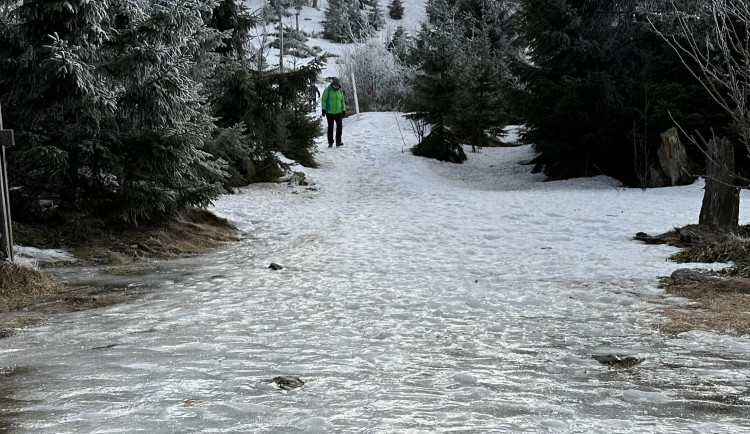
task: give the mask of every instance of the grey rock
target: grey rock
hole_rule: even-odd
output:
[[[271,379],[271,382],[276,384],[280,389],[286,390],[290,390],[296,388],[302,387],[304,385],[304,381],[301,380],[300,377],[294,376],[278,376]]]
[[[645,358],[639,358],[632,356],[626,356],[611,354],[605,355],[595,355],[591,357],[596,360],[601,364],[613,367],[620,368],[629,368],[637,365],[643,362]]]
[[[675,270],[670,276],[671,284],[676,285],[683,285],[699,283],[714,282],[721,280],[719,277],[711,275],[709,270],[703,269],[690,269],[684,268]]]

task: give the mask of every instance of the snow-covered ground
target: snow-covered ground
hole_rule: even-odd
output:
[[[683,266],[666,260],[675,248],[644,245],[631,239],[638,230],[654,234],[697,221],[703,184],[645,191],[623,188],[607,177],[548,183],[520,163],[534,156],[530,147],[484,149],[460,166],[413,157],[407,150],[416,142],[406,120],[394,113],[366,113],[344,119],[344,148],[326,148],[320,138],[319,169],[303,169],[314,185],[259,184],[220,199],[212,210],[238,224],[244,239],[203,257],[153,263],[153,275],[116,277],[146,292],[141,299],[108,308],[61,316],[0,341],[0,375],[14,371],[0,382],[1,413],[18,433],[430,433],[442,432],[669,433],[750,433],[750,339],[692,331],[672,339],[657,332],[661,306],[685,303],[658,290],[656,278]],[[632,355],[646,359],[633,370],[613,370],[598,363],[591,356],[612,353]],[[95,267],[49,270],[72,282],[114,279]],[[278,375],[300,375],[305,386],[286,392],[267,381]],[[741,221],[750,218],[750,199],[743,192]],[[272,261],[285,267],[275,272],[267,267]],[[30,258],[41,253],[23,250]]]
[[[547,183],[518,164],[534,155],[529,147],[484,149],[460,166],[413,157],[406,149],[416,141],[403,118],[392,113],[367,113],[344,120],[344,148],[320,148],[318,169],[304,171],[315,185],[257,184],[218,201],[213,211],[237,223],[245,239],[205,257],[153,263],[156,275],[133,277],[133,284],[151,288],[141,300],[104,309],[63,316],[0,341],[0,366],[15,366],[19,373],[0,383],[11,400],[3,404],[18,433],[202,432],[265,433],[605,432],[610,433],[750,433],[749,409],[750,339],[695,331],[671,338],[658,333],[660,303],[676,304],[684,301],[664,296],[655,279],[681,266],[665,260],[674,248],[644,245],[631,239],[636,231],[656,233],[697,221],[703,185],[642,191],[622,188],[606,177]],[[633,370],[611,370],[591,357],[611,353],[632,355],[646,359]],[[286,393],[267,381],[278,375],[299,375],[306,385]],[[98,279],[98,269],[59,269],[58,274],[70,281]],[[749,198],[744,197],[741,219],[747,222]],[[272,261],[285,267],[277,272],[267,268]]]
[[[335,43],[322,38],[324,14],[328,7],[328,0],[319,0],[317,9],[310,7],[303,7],[299,14],[299,29],[309,36],[307,43],[308,47],[320,47],[320,53],[327,53],[335,56],[340,55],[347,45]],[[402,26],[410,36],[416,36],[420,29],[421,22],[426,19],[425,6],[425,0],[403,0],[404,10],[404,17],[400,20],[394,20],[390,18],[387,11],[388,1],[379,0],[385,22],[377,37],[381,39],[384,45],[390,40],[397,27]],[[329,84],[328,78],[342,75],[341,64],[336,62],[337,57],[333,57],[323,69],[318,84],[320,91]],[[302,59],[297,59],[287,55],[284,60],[285,68],[293,68],[308,62],[312,58]],[[263,0],[245,0],[244,2],[250,12],[259,11],[267,2]],[[271,65],[279,65],[278,49],[266,48],[264,50],[268,57],[267,62]],[[282,20],[286,28],[296,28],[298,19],[293,15]],[[272,33],[274,24],[270,24],[265,27],[259,26],[254,32],[260,34],[265,29]]]

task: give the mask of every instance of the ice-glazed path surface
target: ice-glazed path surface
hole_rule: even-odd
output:
[[[631,241],[635,231],[658,233],[697,220],[702,194],[701,185],[653,190],[624,189],[606,178],[547,183],[519,163],[532,157],[530,147],[484,149],[460,166],[417,158],[403,150],[414,142],[405,121],[392,114],[373,113],[345,120],[344,148],[320,148],[318,169],[305,170],[314,188],[275,184],[255,185],[217,201],[214,211],[238,224],[244,239],[204,257],[154,264],[156,273],[146,276],[116,276],[147,288],[137,301],[93,311],[61,316],[0,341],[0,366],[14,366],[16,374],[1,380],[3,414],[13,433],[542,433],[750,433],[750,339],[695,331],[673,338],[658,333],[660,303],[677,304],[685,300],[669,299],[657,287],[657,278],[681,266],[665,260],[674,249]],[[646,358],[632,370],[613,370],[592,359],[592,354],[625,354]],[[58,270],[58,274],[71,281],[116,279],[95,269]],[[278,375],[299,375],[305,383],[301,388],[283,391],[267,381]],[[283,271],[268,270],[271,261],[283,265]]]

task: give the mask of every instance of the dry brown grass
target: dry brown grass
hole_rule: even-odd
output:
[[[695,302],[687,306],[679,308],[666,308],[664,313],[671,321],[660,328],[666,333],[675,334],[696,329],[700,329],[735,335],[746,335],[750,333],[750,227],[744,226],[729,232],[701,226],[691,225],[651,238],[667,244],[679,247],[683,250],[669,258],[677,262],[709,263],[716,262],[734,262],[733,266],[719,273],[725,275],[721,280],[681,285],[676,285],[665,282],[663,286],[668,294],[686,298]],[[683,235],[688,232],[697,235],[700,240],[688,239]]]
[[[67,247],[83,264],[108,265],[126,264],[149,258],[172,258],[203,253],[216,248],[225,243],[237,240],[237,230],[230,222],[204,210],[192,209],[182,217],[171,222],[155,226],[147,227],[116,229],[104,236]]]
[[[4,262],[0,262],[0,311],[6,311],[29,305],[45,299],[58,292],[63,288],[62,284],[52,277],[37,270],[12,263]]]
[[[742,278],[729,278],[719,282],[672,286],[667,286],[667,292],[673,295],[687,298],[692,300],[696,303],[682,308],[670,308],[665,310],[665,315],[672,321],[661,328],[672,335],[695,329],[700,329],[735,335],[743,335],[750,334],[750,279]]]

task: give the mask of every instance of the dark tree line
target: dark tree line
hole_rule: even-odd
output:
[[[415,148],[415,154],[459,162],[466,158],[460,145],[486,146],[508,122],[523,123],[527,128],[522,138],[539,152],[534,168],[552,179],[608,174],[632,186],[644,186],[644,167],[654,164],[661,133],[677,124],[685,131],[706,133],[710,130],[731,134],[731,119],[709,97],[699,82],[690,74],[674,51],[649,24],[649,19],[665,29],[673,28],[676,10],[669,1],[658,2],[597,0],[430,0],[427,4],[428,22],[424,24],[410,60],[419,70],[408,106],[412,118],[422,120],[432,127]],[[699,25],[711,26],[700,7],[694,7],[690,15]],[[698,148],[688,143],[688,153],[700,166],[705,158]]]
[[[41,204],[65,214],[101,222],[118,221],[133,223],[166,220],[193,206],[204,206],[231,188],[278,175],[283,167],[274,154],[281,151],[313,164],[310,154],[320,122],[306,117],[298,95],[320,71],[320,58],[295,71],[257,70],[248,60],[250,30],[256,23],[239,0],[208,1],[112,0],[95,2],[79,0],[0,0],[0,98],[6,127],[15,129],[17,146],[8,150],[14,218],[23,219],[43,217]]]

